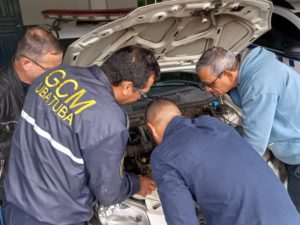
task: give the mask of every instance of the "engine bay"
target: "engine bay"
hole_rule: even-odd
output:
[[[150,159],[151,151],[155,148],[155,144],[148,130],[144,120],[145,116],[145,110],[148,104],[154,99],[158,97],[168,98],[176,103],[179,107],[184,117],[195,118],[201,115],[209,115],[218,118],[224,122],[236,128],[238,132],[241,132],[240,122],[241,117],[237,109],[227,103],[227,100],[217,97],[205,92],[199,88],[194,86],[184,86],[175,88],[169,84],[166,86],[159,86],[155,87],[155,92],[151,91],[151,97],[126,106],[125,109],[128,114],[130,123],[129,136],[126,151],[126,156],[124,162],[125,171],[151,177]]]

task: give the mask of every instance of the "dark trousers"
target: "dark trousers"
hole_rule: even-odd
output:
[[[288,176],[288,192],[291,198],[299,213],[300,213],[300,165],[286,165],[287,172]]]
[[[55,225],[53,224],[45,223],[37,221],[37,220],[24,212],[18,208],[9,203],[5,203],[4,209],[5,213],[5,224],[8,225]],[[74,225],[85,225],[85,223],[80,223],[78,224],[71,224]],[[54,224],[57,225],[59,224]]]

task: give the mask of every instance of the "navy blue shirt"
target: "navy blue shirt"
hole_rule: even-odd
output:
[[[247,144],[234,129],[215,118],[207,116],[201,116],[192,120],[179,116],[172,119],[165,131],[163,142],[154,149],[151,158],[151,162],[154,178],[158,186],[158,190],[168,225],[199,225],[195,211],[195,200],[199,205],[200,209],[209,225],[300,225],[299,215],[291,201],[286,190],[282,184],[259,154]]]

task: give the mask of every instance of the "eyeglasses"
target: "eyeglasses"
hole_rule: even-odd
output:
[[[140,88],[135,87],[136,91],[138,92],[140,97],[139,96],[139,100],[142,100],[148,98],[147,94],[143,92]]]
[[[202,84],[207,87],[211,88],[214,87],[215,82],[220,78],[221,78],[221,77],[224,72],[223,70],[218,76],[217,74],[217,77],[211,82],[203,82],[202,80]]]
[[[47,68],[43,66],[39,63],[31,58],[27,56],[22,54],[23,55],[19,55],[29,60],[38,66],[45,71],[50,69],[51,68]]]

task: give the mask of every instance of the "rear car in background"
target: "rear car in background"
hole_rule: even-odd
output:
[[[281,0],[273,0],[274,4],[274,11],[272,15],[271,23],[272,29],[256,40],[253,45],[248,46],[252,48],[258,45],[264,47],[269,50],[274,52],[277,56],[278,60],[286,64],[296,70],[300,75],[300,1],[294,0],[287,1]]]

